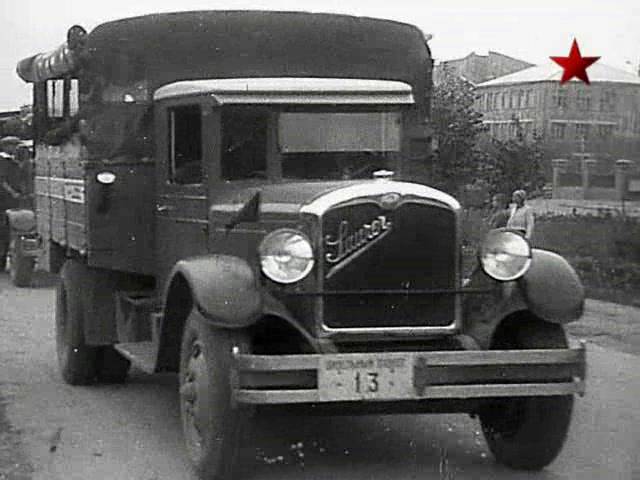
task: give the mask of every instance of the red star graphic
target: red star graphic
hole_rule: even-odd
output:
[[[575,77],[590,85],[590,82],[586,70],[589,66],[596,62],[601,57],[583,57],[580,52],[577,41],[574,39],[570,52],[568,57],[548,57],[562,67],[564,70],[560,83],[562,84]]]

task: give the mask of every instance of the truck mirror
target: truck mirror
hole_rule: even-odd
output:
[[[257,191],[244,205],[236,215],[225,226],[227,231],[231,230],[240,223],[247,222],[256,222],[259,220],[260,212],[260,206],[261,196],[260,191]]]

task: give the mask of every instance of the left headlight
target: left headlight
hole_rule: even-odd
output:
[[[523,276],[528,269],[531,263],[531,247],[526,239],[516,233],[502,230],[495,230],[489,232],[482,245],[480,252],[480,261],[483,269],[488,275],[497,280],[502,281],[510,281],[515,280]]]
[[[267,277],[276,282],[286,284],[295,283],[306,277],[314,266],[314,258],[312,246],[308,238],[301,232],[291,229],[278,229],[267,235],[260,244],[259,251],[262,271]]]

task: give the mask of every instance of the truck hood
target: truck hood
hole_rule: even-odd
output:
[[[270,184],[264,185],[246,184],[240,190],[239,185],[227,190],[223,189],[213,198],[210,212],[213,218],[230,217],[237,214],[259,193],[259,214],[287,215],[305,213],[319,216],[332,207],[355,198],[376,197],[391,193],[397,194],[401,197],[410,196],[429,200],[443,204],[455,210],[460,208],[459,203],[452,197],[440,191],[424,185],[412,183],[386,180],[360,180],[352,181],[304,182]]]

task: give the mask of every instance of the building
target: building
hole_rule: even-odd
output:
[[[597,62],[587,69],[590,86],[575,78],[564,84],[559,83],[563,69],[559,66],[550,62],[544,65],[536,66],[477,85],[477,109],[482,113],[490,135],[499,139],[514,138],[519,130],[529,137],[535,134],[542,136],[548,158],[565,158],[577,161],[589,157],[597,159],[599,164],[611,166],[619,158],[640,160],[640,76]]]
[[[441,80],[445,69],[449,69],[457,75],[462,77],[474,84],[478,84],[492,79],[519,71],[533,66],[533,64],[496,52],[489,51],[487,55],[479,55],[473,52],[461,59],[447,60],[441,62],[434,67],[434,83],[437,85]]]

